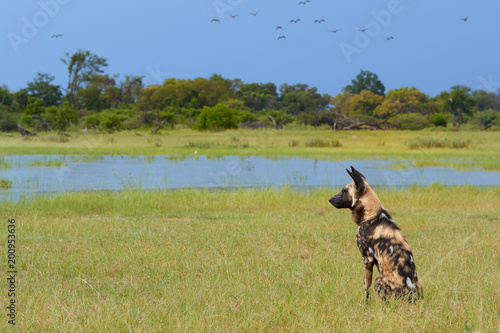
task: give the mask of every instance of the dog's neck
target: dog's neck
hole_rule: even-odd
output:
[[[365,192],[362,197],[359,198],[352,209],[352,214],[354,222],[359,226],[365,224],[374,219],[379,215],[381,210],[384,209],[378,197],[375,192],[371,189],[369,185],[365,183],[366,184],[366,188]]]

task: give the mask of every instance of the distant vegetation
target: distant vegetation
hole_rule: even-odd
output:
[[[302,84],[284,84],[278,87],[273,83],[245,83],[238,79],[227,79],[215,74],[209,78],[183,79],[170,78],[159,84],[145,86],[141,76],[126,76],[121,82],[117,81],[117,75],[104,74],[104,70],[108,65],[107,60],[89,52],[80,50],[72,54],[67,53],[62,62],[69,72],[67,88],[52,84],[55,78],[47,73],[39,73],[25,88],[11,92],[6,85],[0,87],[0,131],[8,132],[19,131],[24,135],[33,135],[42,131],[85,131],[113,132],[123,130],[150,129],[154,134],[163,128],[192,128],[203,131],[210,131],[234,128],[253,128],[270,127],[278,130],[290,125],[327,126],[337,130],[383,129],[420,130],[426,128],[481,130],[500,130],[500,93],[471,89],[465,86],[456,86],[433,97],[428,96],[414,87],[404,87],[385,92],[385,87],[376,74],[364,70],[336,96],[318,93],[317,88]]]

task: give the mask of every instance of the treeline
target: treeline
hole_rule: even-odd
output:
[[[145,85],[142,76],[125,76],[124,80],[118,81],[116,76],[105,75],[104,70],[108,65],[106,60],[87,51],[79,51],[73,54],[67,53],[62,61],[68,70],[68,85],[64,88],[54,84],[54,76],[40,72],[25,88],[10,92],[7,86],[0,87],[0,131],[19,131],[23,134],[50,130],[62,132],[69,130],[100,131],[133,130],[146,127],[155,133],[162,128],[178,126],[204,130],[271,127],[279,129],[290,124],[317,126],[328,126],[334,129],[403,129],[446,128],[455,129],[500,130],[500,92],[496,93],[456,86],[433,97],[428,96],[415,88],[406,87],[385,92],[385,88],[377,75],[368,71],[363,71],[335,97],[318,93],[317,88],[302,84],[277,86],[273,83],[245,83],[238,79],[227,79],[217,75],[187,80],[171,78],[158,85]]]

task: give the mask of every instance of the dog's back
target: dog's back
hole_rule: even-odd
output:
[[[385,300],[392,297],[403,297],[412,300],[423,297],[422,289],[418,280],[417,274],[412,252],[408,244],[401,231],[397,226],[387,211],[381,210],[379,215],[371,221],[360,226],[357,235],[357,243],[364,261],[376,265],[380,273],[374,283],[374,289],[381,298]]]

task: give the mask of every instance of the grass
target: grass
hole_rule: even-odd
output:
[[[50,160],[44,161],[36,160],[30,163],[29,166],[32,167],[60,167],[66,164],[65,163],[65,162],[61,160],[56,160],[58,159],[54,160]]]
[[[317,332],[461,332],[469,322],[472,331],[491,332],[500,330],[500,291],[498,287],[500,242],[500,188],[448,187],[436,185],[426,188],[415,187],[399,191],[378,190],[379,197],[395,219],[412,247],[425,298],[413,305],[402,302],[381,303],[376,297],[366,306],[363,301],[362,262],[354,238],[357,229],[351,220],[349,211],[334,210],[327,201],[334,191],[323,189],[300,193],[289,189],[241,190],[232,191],[186,190],[70,193],[15,202],[0,202],[1,219],[15,218],[17,225],[18,313],[16,329],[23,332],[117,331],[122,332],[255,332],[268,331]],[[7,304],[7,291],[0,294],[0,304]],[[7,319],[0,322],[0,330],[7,331]],[[5,239],[0,245],[2,253],[7,251]]]
[[[47,140],[45,136],[51,137],[51,134],[42,133],[25,141],[17,134],[7,140],[0,140],[0,150],[5,155],[39,154],[120,155],[181,155],[192,156],[196,150],[198,155],[206,155],[210,157],[218,157],[226,155],[247,156],[291,156],[331,160],[380,159],[392,159],[396,162],[409,161],[416,166],[447,166],[470,169],[478,168],[500,171],[500,132],[496,132],[406,131],[346,131],[286,129],[279,131],[270,129],[254,130],[234,130],[214,133],[193,131],[189,129],[172,130],[153,135],[147,132],[127,131],[112,134],[90,133],[71,133],[71,139],[64,143]],[[448,143],[441,147],[409,147],[408,142],[422,142],[427,137],[436,142]],[[322,147],[318,144],[306,145],[318,139],[329,144]],[[456,149],[466,147],[470,149]]]
[[[12,181],[8,179],[4,178],[0,178],[0,190],[5,189],[10,189],[12,186]]]
[[[470,148],[471,144],[471,139],[461,139],[457,138],[450,140],[446,138],[441,138],[431,137],[425,138],[417,137],[411,139],[407,142],[407,146],[411,149],[417,149],[428,148],[426,149],[435,148],[440,148],[461,149]]]
[[[0,171],[2,170],[6,170],[11,168],[11,163],[5,160],[6,159],[2,156],[0,156]]]

